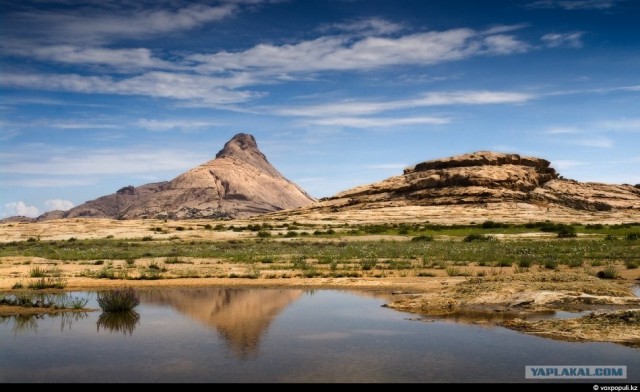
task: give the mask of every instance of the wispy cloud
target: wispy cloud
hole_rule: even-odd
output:
[[[138,72],[145,69],[177,70],[186,68],[176,63],[163,60],[155,56],[149,48],[136,48],[118,49],[99,47],[90,47],[70,45],[43,45],[33,44],[27,41],[10,41],[0,44],[0,50],[6,54],[68,64],[91,66],[109,67],[121,72]]]
[[[271,44],[260,44],[244,51],[234,52],[220,52],[212,54],[195,54],[186,59],[197,64],[196,69],[204,73],[212,73],[253,70],[271,74],[304,73],[324,71],[349,70],[366,70],[404,64],[430,65],[482,55],[502,55],[526,52],[530,46],[511,35],[499,34],[491,34],[467,28],[410,34],[396,37],[369,36],[360,38],[338,35],[331,35],[292,44],[275,45]]]
[[[42,188],[62,188],[95,185],[98,180],[94,177],[87,177],[79,178],[75,175],[74,178],[46,177],[33,177],[29,176],[20,178],[3,180],[2,185],[6,187]]]
[[[55,122],[55,121],[47,124],[49,127],[61,129],[117,129],[122,127],[120,125],[103,123],[82,122],[72,121],[61,121]]]
[[[437,117],[409,117],[395,118],[381,117],[375,118],[341,117],[316,119],[305,121],[309,124],[328,126],[339,126],[355,128],[371,128],[388,127],[414,125],[441,125],[449,123],[451,121],[449,118]]]
[[[589,165],[589,163],[587,162],[572,160],[564,160],[561,159],[557,160],[552,160],[552,166],[557,169],[561,171],[564,170],[582,166]]]
[[[614,7],[618,0],[539,0],[528,4],[527,8],[559,8],[567,10],[606,10]]]
[[[191,151],[182,151],[177,149],[149,151],[146,147],[140,146],[120,150],[114,149],[80,150],[57,154],[46,157],[24,155],[18,160],[2,160],[2,173],[16,175],[49,175],[53,173],[58,176],[113,175],[123,174],[132,175],[183,170],[193,167],[208,160],[209,156],[199,156]]]
[[[136,95],[183,100],[206,104],[218,105],[241,102],[261,95],[258,93],[239,90],[235,88],[249,83],[243,75],[221,78],[199,75],[162,72],[151,72],[128,78],[119,79],[109,76],[87,76],[76,74],[57,74],[5,73],[0,76],[0,85],[11,87],[28,88],[52,91],[61,91],[94,94],[105,94]]]
[[[595,135],[592,136],[572,139],[566,142],[569,144],[588,147],[603,148],[613,148],[614,144],[613,140],[605,136]]]
[[[215,121],[194,120],[182,119],[169,119],[165,120],[147,119],[139,119],[136,124],[142,128],[152,131],[160,132],[174,130],[185,130],[210,127],[220,125],[220,123]]]
[[[600,122],[595,125],[599,127],[612,130],[629,131],[633,131],[635,132],[640,131],[640,119],[636,119],[632,118],[633,119],[612,120]]]
[[[86,3],[81,7],[70,8],[66,7],[12,13],[5,28],[14,35],[31,37],[43,42],[48,42],[52,40],[77,43],[103,43],[122,38],[138,38],[193,29],[208,23],[220,21],[230,17],[242,10],[244,5],[254,5],[265,1],[253,0],[246,1],[237,0],[222,2],[218,5],[196,4],[181,1],[151,3],[119,2],[116,8],[107,3]]]
[[[396,23],[376,17],[370,18],[361,18],[344,22],[334,23],[320,26],[317,30],[323,33],[343,33],[369,35],[386,35],[399,32],[404,28],[401,24]]]
[[[553,135],[574,134],[575,134],[579,133],[579,129],[571,127],[554,127],[542,132],[544,133],[542,134]]]
[[[557,47],[561,47],[580,48],[583,46],[582,37],[585,34],[582,32],[574,32],[572,33],[549,33],[542,36],[541,39],[547,47],[553,48]]]
[[[408,167],[409,165],[401,163],[388,163],[386,164],[374,164],[365,166],[366,169],[375,170],[402,170]]]
[[[430,92],[411,99],[390,101],[346,101],[327,104],[286,107],[270,110],[274,114],[284,115],[317,117],[332,116],[352,116],[369,115],[393,110],[435,106],[456,105],[515,104],[523,103],[536,98],[533,94],[514,92],[492,91],[450,91],[448,92]]]

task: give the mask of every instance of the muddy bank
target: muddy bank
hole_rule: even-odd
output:
[[[556,319],[533,321],[528,321],[517,319],[503,321],[500,325],[517,331],[544,337],[568,341],[612,342],[640,348],[640,309],[632,309],[619,311],[594,313],[574,319]]]
[[[488,318],[489,322],[522,332],[557,339],[575,341],[596,341],[620,343],[640,348],[640,298],[633,295],[629,282],[599,279],[587,274],[564,272],[539,272],[481,278],[472,278],[454,285],[443,285],[441,290],[421,294],[407,295],[387,305],[391,308],[404,311],[436,316],[456,317],[459,315],[482,312],[501,316]],[[567,319],[555,319],[528,321],[517,318],[523,315],[556,311],[571,311],[600,310],[587,316]]]

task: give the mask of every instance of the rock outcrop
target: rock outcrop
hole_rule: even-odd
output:
[[[538,158],[509,154],[482,151],[424,162],[404,170],[404,174],[375,183],[361,186],[348,190],[297,211],[299,215],[316,212],[329,213],[384,209],[408,207],[462,206],[475,207],[486,209],[490,206],[510,204],[531,205],[542,211],[551,207],[558,207],[568,211],[604,212],[618,210],[632,210],[640,216],[640,189],[630,185],[612,185],[597,183],[583,183],[562,178],[550,165],[549,161]],[[538,216],[542,220],[549,218]]]
[[[218,153],[214,159],[184,173],[170,181],[147,184],[138,187],[126,186],[114,193],[85,203],[60,214],[56,213],[51,217],[58,218],[95,217],[121,219],[151,218],[168,219],[217,218],[240,218],[308,205],[315,200],[295,184],[284,177],[272,166],[260,151],[253,136],[241,133],[234,136]]]

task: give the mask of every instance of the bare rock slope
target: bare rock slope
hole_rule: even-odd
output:
[[[405,170],[404,174],[348,190],[292,213],[322,219],[320,215],[331,214],[354,220],[368,220],[404,218],[430,219],[454,222],[466,220],[462,215],[467,214],[469,219],[532,220],[575,218],[579,220],[592,215],[614,215],[617,220],[630,216],[640,219],[640,188],[629,185],[612,185],[597,183],[583,183],[562,178],[550,165],[548,160],[511,154],[481,151],[447,158],[423,162]],[[543,214],[550,211],[549,217]]]
[[[254,136],[240,133],[234,136],[212,160],[190,170],[167,182],[152,183],[136,187],[128,186],[120,189],[116,193],[87,202],[63,213],[48,214],[55,218],[97,217],[123,219],[150,218],[185,219],[194,218],[239,218],[308,205],[315,201],[298,186],[281,175],[268,161],[258,148]]]

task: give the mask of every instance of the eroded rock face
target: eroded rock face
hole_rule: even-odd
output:
[[[556,205],[582,211],[610,211],[616,209],[636,209],[640,211],[640,193],[637,188],[630,185],[611,185],[595,183],[582,183],[561,178],[546,159],[509,154],[482,151],[447,158],[423,162],[405,170],[403,175],[391,177],[380,182],[361,186],[342,192],[333,197],[328,198],[305,209],[309,210],[337,212],[347,210],[413,206],[475,205],[485,206],[494,203],[514,202],[541,205]]]
[[[305,206],[311,203],[315,200],[295,184],[284,177],[272,166],[258,148],[255,138],[251,135],[240,133],[229,140],[214,159],[184,173],[170,181],[143,185],[138,187],[126,186],[114,193],[83,204],[65,212],[62,217],[66,218],[87,217],[96,217],[122,219],[153,218],[179,219],[202,218],[240,218],[275,211]]]

